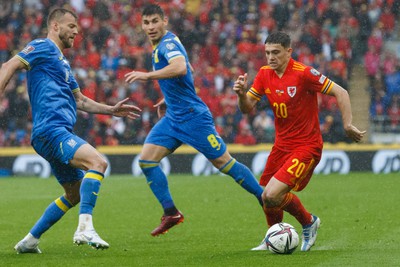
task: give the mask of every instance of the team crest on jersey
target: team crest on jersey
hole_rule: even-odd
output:
[[[320,74],[320,72],[313,68],[313,69],[310,70],[311,73],[315,76],[319,76]]]
[[[25,54],[26,55],[35,50],[35,48],[33,46],[29,45],[25,47],[21,52]]]
[[[167,45],[166,43],[166,48],[170,50],[174,49],[175,48],[175,44],[173,43],[168,43]]]
[[[296,93],[297,89],[295,86],[289,86],[291,87],[287,87],[287,92],[290,97],[294,97]]]

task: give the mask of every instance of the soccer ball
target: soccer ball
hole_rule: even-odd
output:
[[[273,225],[268,230],[265,237],[265,241],[268,248],[271,252],[279,254],[290,254],[294,252],[297,247],[299,243],[299,236],[294,227],[290,224],[281,222]]]

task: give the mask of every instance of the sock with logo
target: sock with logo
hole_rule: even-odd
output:
[[[239,185],[250,193],[255,195],[261,206],[263,206],[263,202],[261,196],[263,192],[263,188],[259,184],[257,180],[248,167],[237,161],[232,157],[231,160],[226,163],[220,170],[221,172],[226,174],[232,177]]]
[[[312,223],[312,215],[305,208],[298,197],[294,194],[290,192],[285,195],[285,196],[284,200],[280,206],[280,208],[286,211],[297,219],[302,226],[308,225],[308,224]]]
[[[153,161],[139,160],[139,165],[145,176],[148,184],[153,193],[161,205],[164,211],[164,214],[168,216],[176,214],[177,210],[172,199],[172,197],[169,190],[168,181],[166,176],[160,167],[158,162]]]
[[[79,214],[92,214],[94,208],[96,204],[98,194],[100,189],[101,183],[104,177],[104,174],[93,170],[88,170],[83,178],[80,188],[80,199],[81,197],[80,205],[80,209]]]
[[[41,217],[36,223],[30,231],[31,235],[35,238],[39,239],[44,232],[45,232],[53,225],[62,218],[62,217],[72,206],[72,204],[63,196],[61,196],[49,205]]]

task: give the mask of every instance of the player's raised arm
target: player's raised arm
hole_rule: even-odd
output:
[[[91,113],[100,114],[104,114],[111,115],[119,117],[127,117],[131,119],[135,119],[141,116],[135,112],[139,112],[142,110],[138,107],[133,105],[124,104],[130,99],[126,98],[120,101],[114,106],[110,106],[105,104],[99,103],[85,96],[79,91],[74,94],[78,109],[84,111]]]
[[[247,73],[243,74],[245,75],[240,75],[235,82],[233,87],[233,91],[238,95],[238,105],[241,112],[245,113],[249,113],[255,106],[258,101],[255,99],[247,96],[247,88],[248,84],[247,77]]]
[[[346,133],[348,137],[350,137],[353,141],[357,142],[361,141],[361,140],[366,133],[366,131],[361,131],[356,127],[352,124],[352,115],[350,98],[348,92],[343,88],[339,85],[334,83],[329,95],[332,95],[336,97],[338,105],[342,115],[343,126]]]
[[[2,64],[1,68],[0,69],[0,95],[2,95],[3,94],[6,87],[11,78],[17,70],[23,69],[27,66],[21,62],[16,55],[8,61]]]
[[[177,57],[173,58],[167,66],[161,69],[156,71],[148,72],[133,71],[125,74],[125,82],[132,83],[139,80],[144,81],[151,79],[152,80],[156,80],[165,79],[182,76],[186,75],[187,71],[186,61],[184,57]]]

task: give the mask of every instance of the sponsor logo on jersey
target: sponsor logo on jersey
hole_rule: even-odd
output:
[[[313,69],[310,70],[310,71],[313,75],[318,76],[320,75],[320,72],[313,68]]]
[[[271,92],[270,88],[268,88],[265,90],[265,94],[271,94]]]
[[[166,43],[166,48],[170,50],[174,49],[176,47],[174,43],[168,43],[167,45]]]
[[[294,97],[296,93],[297,89],[295,86],[289,86],[291,87],[287,87],[287,93],[288,93],[290,97]]]
[[[284,90],[276,89],[276,95],[277,93],[279,97],[280,96],[284,93]]]
[[[26,55],[35,50],[35,48],[33,46],[29,45],[25,47],[21,52],[25,54]]]
[[[74,147],[76,146],[77,142],[73,139],[69,139],[67,142],[68,145],[73,148]]]

